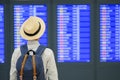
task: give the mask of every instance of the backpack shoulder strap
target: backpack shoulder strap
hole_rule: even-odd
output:
[[[28,50],[27,44],[20,46],[20,49],[22,54],[26,54]]]
[[[41,56],[46,47],[42,45],[41,45],[37,48],[36,53],[36,54]]]

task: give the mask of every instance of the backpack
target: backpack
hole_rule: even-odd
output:
[[[16,64],[17,74],[17,80],[46,80],[45,77],[44,72],[44,68],[42,58],[41,56],[43,52],[45,49],[45,47],[40,45],[37,49],[36,52],[32,50],[30,50],[28,51],[27,45],[23,45],[20,47],[21,53],[21,55],[18,59]],[[30,53],[33,53],[33,55],[30,55]]]

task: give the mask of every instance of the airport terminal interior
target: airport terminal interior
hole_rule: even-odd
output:
[[[52,49],[54,53],[54,57],[56,62],[58,72],[58,76],[59,80],[120,80],[120,0],[0,0],[0,80],[9,80],[10,75],[11,59],[14,49],[19,47],[27,42],[27,41],[22,38],[19,33],[20,28],[22,24],[28,17],[32,16],[36,16],[42,18],[45,23],[46,27],[45,32],[41,38],[39,40],[40,44],[41,44]]]

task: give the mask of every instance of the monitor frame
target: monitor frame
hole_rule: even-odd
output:
[[[64,0],[64,1],[62,0],[60,1],[58,1],[54,2],[53,8],[53,12],[56,12],[52,14],[55,15],[54,21],[57,21],[57,5],[63,5],[67,4],[80,5],[89,4],[90,6],[90,12],[91,10],[90,15],[91,15],[90,18],[91,22],[90,20],[90,31],[91,29],[90,34],[91,35],[90,42],[91,40],[90,47],[91,45],[90,53],[91,51],[90,58],[90,62],[57,62],[58,69],[59,73],[60,73],[59,78],[62,80],[62,79],[69,80],[73,80],[73,77],[77,79],[89,80],[88,79],[94,80],[94,77],[92,77],[96,74],[95,70],[96,72],[96,66],[93,66],[96,64],[95,61],[96,60],[95,55],[96,54],[94,48],[94,44],[97,44],[93,42],[95,42],[95,38],[96,34],[94,34],[95,28],[94,22],[95,18],[94,17],[95,13],[94,8],[94,2],[91,2],[94,0],[88,1],[83,1],[75,0],[77,1],[73,0],[70,1],[66,0],[68,1]],[[57,61],[57,38],[54,38],[53,42],[54,40],[56,43],[53,48],[55,52],[56,60]],[[53,35],[57,37],[57,22],[55,23],[53,23],[54,29],[54,31],[53,31],[55,35]],[[69,72],[69,70],[72,70],[72,73]],[[74,73],[78,74],[77,73],[80,75],[75,75]],[[69,74],[69,77],[66,75]],[[79,67],[80,69],[76,69]],[[80,70],[81,68],[83,70]],[[84,77],[87,76],[86,78]],[[80,72],[82,73],[79,73]]]
[[[96,16],[95,24],[96,22],[95,26],[97,26],[96,29],[96,33],[95,31],[96,37],[96,42],[97,40],[95,47],[96,51],[95,52],[97,53],[96,58],[96,63],[95,61],[96,65],[96,69],[97,73],[95,74],[99,75],[97,77],[98,80],[107,80],[120,79],[119,75],[117,74],[120,74],[120,69],[119,71],[120,63],[118,62],[100,62],[100,5],[111,4],[119,4],[119,0],[98,0],[96,6],[96,14],[95,12]]]

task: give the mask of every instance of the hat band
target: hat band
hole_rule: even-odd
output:
[[[35,33],[31,34],[28,33],[24,31],[25,34],[29,36],[34,36],[35,35],[40,31],[41,27],[40,22],[37,23],[39,23],[39,27],[37,31]]]

